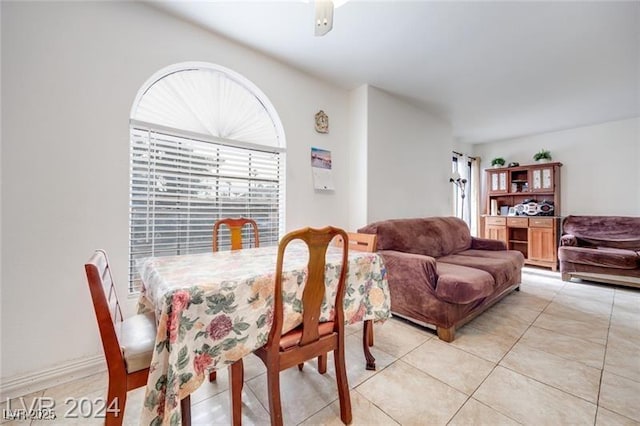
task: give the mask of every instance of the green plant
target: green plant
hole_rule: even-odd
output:
[[[491,162],[491,166],[504,166],[505,164],[505,162],[504,158],[500,157],[495,157]]]
[[[534,154],[533,158],[536,162],[537,161],[544,159],[550,160],[552,159],[550,151],[542,149],[538,153]]]

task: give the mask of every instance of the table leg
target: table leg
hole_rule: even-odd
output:
[[[376,370],[375,359],[371,353],[370,348],[373,344],[373,320],[365,320],[363,330],[363,349],[366,360],[366,370]]]
[[[241,426],[242,410],[242,402],[241,397],[244,379],[243,360],[240,359],[229,366],[230,403],[232,419],[232,426]]]
[[[190,426],[191,424],[191,408],[190,395],[187,395],[186,397],[181,400],[181,424],[185,426]]]

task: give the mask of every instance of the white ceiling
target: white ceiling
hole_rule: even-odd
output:
[[[309,73],[348,89],[367,83],[411,100],[452,123],[455,137],[462,142],[477,143],[601,123],[640,115],[640,2],[499,2],[351,1],[334,11],[334,29],[324,37],[314,37],[314,3],[293,0],[286,2],[255,1],[173,2],[152,3],[157,7],[270,55]]]

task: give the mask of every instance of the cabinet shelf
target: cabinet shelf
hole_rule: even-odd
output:
[[[510,192],[502,194],[502,196],[523,196],[527,195],[534,196],[553,196],[555,192],[551,191],[542,191],[536,190],[538,191],[532,191]]]
[[[528,244],[528,241],[524,240],[509,240],[510,243],[519,244]]]

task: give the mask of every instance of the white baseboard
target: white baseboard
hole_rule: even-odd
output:
[[[104,354],[73,361],[53,367],[1,380],[0,387],[0,401],[3,401],[46,389],[61,384],[99,373],[106,370],[106,364]]]

